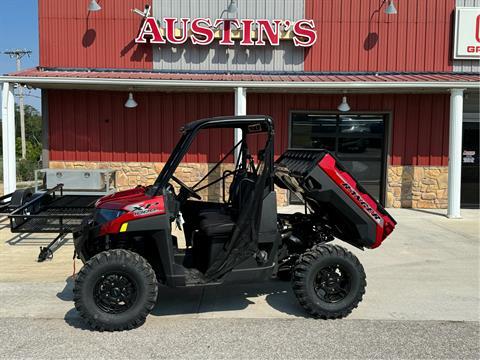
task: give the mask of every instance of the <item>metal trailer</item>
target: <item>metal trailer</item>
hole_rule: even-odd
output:
[[[45,247],[41,247],[38,259],[39,263],[53,257],[53,253],[66,243],[66,236],[80,226],[83,220],[90,215],[94,209],[95,202],[101,197],[115,192],[115,171],[106,169],[87,170],[69,169],[43,169],[35,171],[35,191],[23,200],[22,205],[14,209],[8,215],[10,222],[11,233],[50,233],[59,234]]]
[[[0,197],[0,216],[4,216],[9,214],[10,213],[15,209],[13,208],[12,207],[12,195],[15,193],[10,193]]]
[[[24,188],[8,194],[6,194],[0,197],[0,217],[8,215],[28,201],[31,197],[33,193],[34,189],[32,188]]]

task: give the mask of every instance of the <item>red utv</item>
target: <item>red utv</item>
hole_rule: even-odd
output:
[[[75,281],[74,295],[75,305],[81,316],[95,329],[112,331],[130,329],[141,325],[156,303],[159,283],[175,288],[230,283],[265,281],[274,277],[291,278],[293,290],[302,306],[314,317],[329,319],[346,317],[362,299],[366,285],[364,269],[356,257],[344,248],[328,243],[337,238],[361,249],[378,247],[395,227],[395,221],[355,180],[329,152],[321,150],[288,150],[274,163],[274,129],[272,119],[266,116],[246,116],[204,119],[187,124],[182,130],[182,136],[154,184],[108,195],[98,201],[94,212],[74,234],[75,252],[84,264]],[[241,129],[243,137],[196,185],[190,187],[173,175],[199,131],[213,128]],[[278,214],[274,184],[295,193],[305,204],[305,213]],[[199,191],[222,182],[224,194],[222,203],[202,201]],[[232,170],[212,181],[210,176],[235,151],[238,159]],[[179,248],[177,239],[172,233],[172,226],[180,227],[185,235],[186,248]],[[258,137],[256,143],[265,142],[255,159],[250,153],[248,145],[253,137]],[[172,183],[178,184],[178,193]]]

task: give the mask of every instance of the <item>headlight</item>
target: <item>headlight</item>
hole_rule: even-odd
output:
[[[95,213],[95,222],[98,226],[99,225],[103,224],[115,219],[125,213],[125,211],[121,210],[101,209],[97,209]]]

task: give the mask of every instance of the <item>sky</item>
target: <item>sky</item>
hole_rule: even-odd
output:
[[[37,0],[1,0],[0,17],[0,74],[4,74],[12,72],[16,70],[15,60],[3,54],[3,51],[13,49],[27,49],[32,51],[31,58],[25,57],[22,60],[22,69],[31,68],[37,66],[39,61],[39,56],[38,13]],[[25,103],[33,106],[40,111],[40,105],[41,103],[39,90],[26,90]],[[14,100],[18,103],[18,97]]]

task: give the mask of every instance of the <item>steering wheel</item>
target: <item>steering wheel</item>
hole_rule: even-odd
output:
[[[192,188],[189,187],[179,179],[172,175],[171,178],[174,181],[183,189],[188,193],[188,195],[198,200],[201,200],[201,196],[195,192]]]

